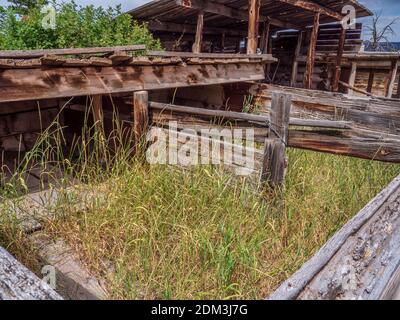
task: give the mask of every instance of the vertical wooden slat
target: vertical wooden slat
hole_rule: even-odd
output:
[[[272,100],[270,118],[270,124],[268,137],[265,141],[265,145],[263,162],[260,180],[262,184],[266,185],[274,189],[282,185],[284,181],[285,170],[286,166],[285,150],[288,143],[288,136],[289,120],[291,104],[291,97],[292,96],[280,93],[272,93]]]
[[[395,80],[397,75],[397,71],[399,67],[399,60],[395,61],[392,61],[392,65],[387,78],[385,82],[385,96],[389,98],[391,98],[392,97],[395,84]]]
[[[354,87],[356,78],[357,70],[357,64],[356,62],[352,62],[351,64],[351,68],[349,80],[349,86]],[[353,95],[354,94],[353,90],[349,89],[348,88],[348,93],[349,95]]]
[[[133,128],[134,132],[135,144],[138,144],[147,132],[148,124],[149,120],[148,103],[148,91],[140,91],[134,93],[133,102]]]
[[[341,65],[346,37],[346,30],[342,25],[339,41],[336,60],[335,68],[334,70],[332,84],[332,91],[334,92],[338,92],[339,88],[339,83],[341,72]]]
[[[259,18],[260,4],[260,0],[249,0],[249,11],[248,32],[247,53],[248,54],[255,54],[257,51],[258,40]]]
[[[307,58],[305,75],[304,76],[304,87],[307,89],[311,89],[312,85],[313,76],[315,59],[316,45],[318,36],[319,24],[320,13],[315,13],[314,18],[313,28],[311,32],[311,35],[309,47]]]
[[[204,16],[204,12],[200,11],[198,14],[197,21],[197,26],[196,30],[195,41],[193,45],[192,51],[197,54],[201,53],[202,41],[203,36]]]
[[[368,80],[367,91],[368,93],[372,93],[373,84],[374,80],[374,76],[375,74],[373,69],[372,68],[369,72],[369,76]]]
[[[291,82],[291,86],[293,87],[295,86],[297,81],[298,67],[298,60],[301,52],[301,48],[303,39],[305,32],[303,31],[299,31],[294,57],[292,69]]]

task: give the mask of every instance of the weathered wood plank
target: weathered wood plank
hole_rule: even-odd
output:
[[[229,120],[242,120],[257,123],[263,126],[270,124],[270,116],[259,115],[248,113],[208,109],[174,105],[155,102],[149,102],[149,108],[164,111],[169,111],[179,113],[184,113],[192,115],[196,115],[205,116],[211,118],[219,118]],[[290,118],[289,124],[295,126],[306,126],[324,128],[332,128],[343,129],[350,128],[351,123],[344,121],[336,121],[313,119]]]
[[[197,24],[195,38],[195,43],[194,41],[192,52],[196,54],[202,53],[201,52],[203,35],[204,19],[204,12],[202,11],[201,10],[198,14],[197,20]]]
[[[264,76],[264,70],[262,64],[242,64],[238,63],[223,65],[190,65],[142,66],[104,67],[99,69],[94,67],[72,68],[36,68],[28,71],[19,69],[6,69],[0,73],[0,102],[4,102],[47,99],[88,95],[106,94],[180,87],[213,84],[238,82],[248,80],[262,80]]]
[[[269,128],[268,138],[265,141],[263,163],[260,178],[260,182],[274,189],[283,185],[284,181],[286,162],[285,152],[288,141],[289,118],[291,105],[291,99],[289,95],[275,93],[272,95],[271,118]]]
[[[116,51],[133,51],[144,50],[146,49],[145,45],[131,45],[127,46],[103,47],[81,48],[52,49],[28,50],[4,50],[0,51],[0,58],[5,59],[22,59],[39,58],[48,55],[78,55],[89,54],[108,53]]]
[[[40,279],[24,266],[15,259],[12,255],[7,252],[4,248],[0,247],[0,300],[62,300],[61,296],[57,293],[47,284]]]
[[[136,144],[139,144],[143,137],[147,133],[149,122],[148,99],[148,91],[140,91],[134,93],[133,102],[133,126],[135,141]]]
[[[343,298],[362,299],[378,299],[382,296],[389,281],[394,275],[400,263],[399,246],[399,232],[394,232],[400,228],[400,175],[373,199],[353,218],[328,241],[324,246],[291,277],[282,284],[268,299],[273,300],[281,300],[302,298],[325,299]],[[347,283],[345,276],[348,276],[347,280],[356,281],[356,283]],[[345,285],[349,286],[351,290],[344,290]],[[359,280],[366,281],[360,285]],[[369,252],[374,249],[375,254]]]

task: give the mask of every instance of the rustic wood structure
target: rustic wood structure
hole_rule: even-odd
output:
[[[264,84],[248,83],[240,83],[209,87],[207,91],[194,88],[187,88],[174,92],[175,104],[207,109],[202,111],[201,117],[206,114],[231,119],[235,117],[237,126],[256,128],[255,140],[262,143],[268,135],[268,128],[264,125],[269,119],[271,109],[272,93],[279,93],[291,96],[290,126],[289,131],[288,146],[298,148],[388,162],[400,162],[399,131],[400,124],[398,101],[368,97],[347,96],[342,94]],[[242,114],[238,117],[233,111],[243,111],[243,103],[248,97],[252,97],[251,104],[262,115]],[[199,112],[193,110],[194,114],[186,119],[180,118],[184,126],[208,123],[192,117]],[[229,113],[220,113],[225,109],[230,109]],[[313,130],[306,129],[302,126],[311,126]],[[153,117],[153,121],[159,121]],[[323,119],[327,123],[321,123]]]
[[[342,79],[347,85],[342,85],[348,89],[348,94],[373,95],[390,98],[400,98],[400,74],[399,70],[400,66],[400,53],[394,52],[360,52],[356,53],[345,53],[342,58],[341,67],[346,70],[347,75]],[[331,54],[321,54],[317,58],[318,63],[332,64],[335,57]]]
[[[400,176],[395,179],[327,242],[324,246],[291,277],[282,284],[268,299],[274,300],[299,299],[328,299],[375,300],[379,299],[383,300],[400,299],[400,293],[400,247],[399,231],[400,225]]]
[[[258,55],[254,56],[242,55],[222,55],[212,56],[206,54],[198,55],[173,55],[169,58],[163,52],[160,56],[151,52],[149,56],[137,57],[129,56],[125,51],[118,51],[108,57],[93,56],[86,58],[73,58],[55,55],[45,55],[39,59],[0,59],[0,67],[2,71],[0,77],[0,87],[2,94],[0,98],[0,103],[5,102],[58,98],[88,95],[108,94],[189,86],[234,82],[246,80],[259,80],[264,78],[263,64],[275,61],[270,55]]]
[[[328,84],[333,91],[338,91],[341,71],[341,58],[344,52],[355,51],[355,45],[361,46],[360,32],[361,28],[360,23],[347,31],[340,25],[344,18],[341,10],[344,5],[349,4],[355,7],[357,18],[373,15],[370,11],[355,1],[338,1],[289,0],[269,1],[250,0],[230,1],[193,0],[156,0],[127,12],[136,20],[147,23],[149,28],[168,50],[203,52],[245,52],[252,54],[257,52],[279,54],[282,50],[280,32],[295,36],[299,41],[296,48],[291,48],[289,53],[279,57],[279,63],[271,76],[268,65],[267,79],[280,84],[288,84],[275,81],[276,73],[285,72],[287,63],[293,63],[286,60],[294,55],[294,65],[290,79],[293,85],[296,81],[298,64],[305,62],[304,78],[301,82],[306,89],[314,88],[314,70],[316,55],[319,50],[334,51],[336,55],[336,62],[329,80],[333,84]],[[303,47],[307,52],[307,57],[304,61],[301,53]],[[278,39],[271,36],[278,33]],[[307,38],[302,34],[307,30]],[[329,24],[334,22],[339,23],[335,25]],[[339,34],[335,34],[337,28]]]

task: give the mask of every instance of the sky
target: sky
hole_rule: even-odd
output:
[[[373,11],[382,12],[382,24],[388,23],[395,18],[400,17],[400,0],[359,0],[360,4],[361,3]],[[98,6],[113,6],[121,3],[123,11],[126,11],[148,2],[150,0],[76,0],[76,3],[83,5],[92,4]],[[400,42],[400,18],[398,22],[394,27],[396,34],[388,38],[391,41],[395,41]],[[368,24],[371,20],[368,18],[360,20],[365,24]],[[0,5],[4,5],[8,2],[5,0],[0,0]],[[365,31],[363,38],[367,40],[369,36]]]

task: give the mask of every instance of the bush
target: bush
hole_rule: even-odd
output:
[[[133,21],[130,15],[126,14],[122,14],[120,6],[106,8],[90,6],[79,6],[74,1],[58,4],[54,2],[53,4],[56,10],[56,23],[54,29],[44,29],[41,22],[47,13],[41,13],[41,7],[32,7],[26,15],[20,15],[12,8],[0,8],[0,49],[4,50],[23,49],[42,49],[55,48],[109,46],[121,45],[144,44],[149,49],[160,49],[160,42],[154,38],[146,26]]]

